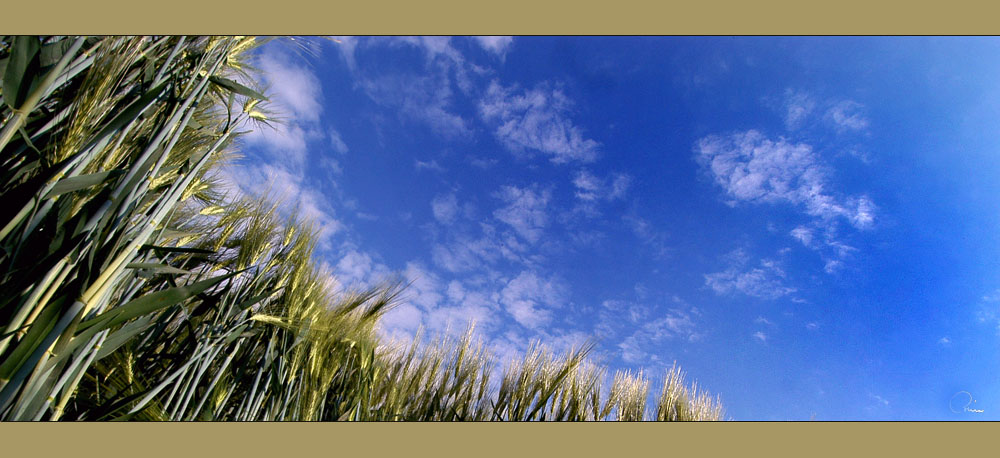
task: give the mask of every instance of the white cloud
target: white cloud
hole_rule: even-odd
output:
[[[890,404],[889,400],[886,399],[879,395],[873,393],[869,393],[870,397],[876,401],[877,405],[879,405],[883,407],[888,407]]]
[[[618,345],[621,355],[622,360],[631,364],[639,364],[649,359],[651,355],[648,351],[648,347],[646,347],[639,342],[639,339],[635,334],[626,338],[620,343]]]
[[[426,161],[415,160],[414,164],[415,170],[427,170],[440,173],[446,171],[446,169],[440,165],[438,163],[436,160]]]
[[[828,174],[809,144],[801,143],[793,144],[780,137],[776,142],[766,138],[755,129],[727,136],[712,135],[698,140],[696,148],[696,158],[711,174],[716,184],[722,187],[737,202],[767,203],[786,202],[803,208],[806,214],[828,221],[838,217],[844,217],[860,230],[873,226],[876,207],[872,201],[864,196],[839,200],[827,191]]]
[[[356,84],[376,103],[389,109],[403,121],[414,121],[424,124],[437,134],[447,139],[464,138],[473,133],[469,123],[454,107],[456,95],[452,88],[459,87],[459,95],[472,96],[481,83],[475,77],[488,71],[466,60],[459,51],[452,46],[451,36],[426,36],[422,37],[367,37],[341,49],[356,79]],[[358,66],[355,58],[361,51],[379,47],[393,47],[407,52],[420,51],[424,58],[424,65],[409,72],[388,72],[375,66]]]
[[[653,349],[660,348],[669,340],[697,341],[701,338],[693,317],[699,312],[693,308],[687,311],[677,308],[671,308],[661,312],[648,304],[613,299],[602,301],[598,324],[595,327],[595,332],[604,340],[621,339],[617,346],[623,361],[630,364],[661,364],[666,362],[661,360]]]
[[[263,52],[256,61],[257,66],[263,73],[263,78],[267,84],[272,106],[283,114],[297,121],[317,122],[323,110],[321,99],[321,83],[314,73],[306,67],[295,63],[290,56],[281,52]]]
[[[464,137],[472,132],[465,119],[452,111],[453,94],[447,72],[432,72],[421,76],[407,75],[384,76],[361,81],[360,85],[376,103],[393,109],[403,118],[423,122],[438,134],[446,138]]]
[[[756,331],[752,336],[762,342],[766,342],[768,337],[766,334],[760,331]]]
[[[551,197],[551,192],[547,189],[539,191],[536,186],[532,187],[520,188],[513,186],[503,186],[497,196],[507,205],[494,211],[494,216],[499,220],[511,226],[524,240],[532,243],[537,242],[548,222],[546,208]]]
[[[472,288],[457,280],[451,280],[446,288],[445,293],[449,305],[439,307],[429,313],[427,321],[429,329],[445,332],[462,332],[474,323],[480,331],[492,328],[497,321],[498,304],[487,290]]]
[[[829,274],[834,273],[843,267],[843,262],[838,260],[828,260],[824,266],[824,271]]]
[[[333,38],[337,43],[342,56],[350,69],[355,72],[359,71],[356,58],[358,51],[377,46],[389,46],[417,48],[424,52],[427,64],[429,65],[435,62],[446,62],[450,65],[465,62],[461,55],[451,44],[451,37],[443,36],[388,36],[360,37],[338,36]]]
[[[435,244],[432,249],[432,257],[435,264],[453,273],[473,271],[489,273],[493,271],[488,266],[502,259],[514,261],[522,261],[522,254],[526,252],[528,247],[521,242],[512,234],[499,234],[492,225],[481,223],[482,235],[474,238],[471,234],[455,233],[450,234],[452,239],[444,243]]]
[[[597,159],[599,143],[584,137],[582,128],[573,124],[567,116],[571,105],[569,99],[559,90],[542,85],[532,90],[518,92],[516,88],[505,88],[493,80],[479,106],[481,116],[486,121],[496,124],[495,135],[498,140],[513,152],[536,151],[548,156],[552,163],[565,163],[573,161],[590,162]]]
[[[790,235],[801,242],[804,246],[808,247],[812,246],[812,242],[813,234],[811,229],[801,225],[791,230]]]
[[[938,344],[942,345],[943,346],[948,346],[950,343],[951,345],[951,340],[947,337],[943,337],[938,340]]]
[[[491,289],[491,283],[472,284],[451,279],[444,287],[444,281],[436,274],[417,262],[411,262],[406,265],[404,276],[410,283],[403,296],[401,304],[387,314],[382,324],[387,333],[395,335],[412,335],[414,330],[421,326],[430,331],[453,336],[464,333],[474,323],[478,333],[495,328],[499,321],[499,294]]]
[[[429,61],[433,61],[436,57],[446,57],[451,60],[459,61],[462,60],[461,56],[455,48],[451,46],[451,37],[445,36],[409,36],[407,37],[390,37],[389,40],[418,47],[424,50]]]
[[[826,112],[822,114],[823,119],[839,133],[852,131],[857,132],[863,131],[869,127],[869,121],[865,115],[864,105],[851,100],[825,100],[820,103],[811,95],[803,91],[794,90],[789,88],[785,92],[783,105],[785,126],[788,131],[794,131],[805,125],[807,121],[817,109],[817,105],[822,105]]]
[[[763,299],[776,299],[798,291],[784,284],[785,273],[774,260],[763,259],[758,267],[746,268],[746,255],[740,250],[729,254],[730,262],[730,267],[723,271],[704,275],[706,285],[713,289],[717,294],[724,295],[740,292],[746,295]]]
[[[519,275],[506,284],[500,295],[501,303],[510,315],[521,325],[530,329],[537,329],[551,321],[551,310],[561,306],[565,293],[565,287],[553,278],[545,279],[530,271],[522,271]]]
[[[372,258],[366,253],[362,253],[355,250],[351,250],[344,254],[338,262],[336,266],[335,273],[340,282],[345,285],[366,283],[370,278],[374,265]]]
[[[809,330],[815,330],[819,328],[819,326],[818,324],[814,322],[811,322],[806,324],[806,328]]]
[[[750,296],[766,299],[776,299],[796,291],[795,288],[784,286],[780,280],[767,270],[759,268],[754,268],[743,273],[732,269],[721,272],[705,275],[706,284],[719,294],[728,294],[734,291],[738,291]]]
[[[403,273],[404,277],[410,282],[408,287],[404,293],[405,301],[416,305],[427,311],[433,310],[441,303],[444,297],[441,292],[440,280],[438,276],[428,270],[418,263],[412,262],[408,262]]]
[[[467,244],[460,241],[449,245],[441,244],[436,244],[432,249],[432,258],[435,264],[449,271],[454,273],[477,270],[482,266],[484,260],[481,253],[471,247]]]
[[[831,224],[824,228],[814,226],[810,227],[801,224],[788,233],[806,247],[820,253],[824,261],[824,271],[830,275],[844,268],[845,262],[858,249],[837,240],[837,234],[836,225]]]
[[[772,325],[773,327],[773,323],[764,317],[762,316],[758,316],[754,321],[755,323],[759,324]]]
[[[594,200],[598,198],[597,192],[604,186],[595,176],[584,170],[578,172],[573,181],[574,186],[577,188],[576,196],[581,199],[586,200]]]
[[[279,157],[284,157],[285,161],[284,166],[299,171],[303,170],[304,165],[307,161],[308,153],[308,141],[317,139],[321,137],[318,131],[310,128],[285,122],[281,122],[268,126],[261,126],[251,131],[240,139],[247,145],[259,147],[271,156],[270,159],[277,161]]]
[[[338,131],[331,128],[328,132],[333,150],[339,154],[343,154],[348,153],[349,149],[342,139]]]
[[[608,178],[602,179],[597,177],[585,170],[579,170],[572,181],[576,189],[575,196],[583,201],[608,200],[614,200],[623,198],[631,183],[631,177],[625,174],[617,173]]]
[[[853,225],[858,228],[864,229],[872,226],[875,218],[874,213],[876,209],[874,203],[870,201],[867,197],[859,197],[861,198],[852,199],[850,206],[856,208],[850,215],[850,220]]]
[[[785,95],[785,125],[788,130],[794,130],[801,126],[807,117],[811,114],[815,107],[816,103],[807,93],[787,89]]]
[[[501,56],[505,55],[508,49],[513,44],[513,37],[509,36],[476,36],[475,39],[482,48],[490,52]]]
[[[983,296],[979,302],[976,314],[978,321],[982,323],[990,323],[996,326],[997,334],[1000,335],[1000,306],[997,305],[1000,303],[1000,288],[992,293]]]
[[[636,237],[651,249],[651,253],[659,257],[665,257],[670,251],[666,243],[666,238],[668,234],[658,229],[648,220],[639,216],[633,212],[620,217],[626,226],[636,235]]]
[[[394,337],[404,342],[410,341],[422,323],[423,319],[423,313],[420,309],[413,305],[408,303],[402,303],[389,310],[378,322],[378,326],[381,331],[390,338]]]
[[[667,314],[644,325],[643,329],[649,333],[654,341],[662,340],[664,338],[683,337],[694,341],[698,336],[694,332],[694,324],[689,314],[683,312],[677,309],[671,309]]]
[[[352,71],[356,71],[356,65],[355,52],[359,42],[358,37],[348,36],[334,36],[336,37],[331,37],[335,42],[340,55],[344,60],[348,68]]]
[[[494,158],[486,158],[474,157],[470,156],[468,159],[468,162],[475,167],[486,170],[496,165],[499,161]]]
[[[863,106],[856,102],[848,100],[837,103],[827,111],[827,116],[839,131],[858,131],[866,129],[869,125],[869,121],[864,115]]]
[[[389,267],[375,260],[372,255],[367,252],[360,250],[352,244],[344,242],[336,256],[336,263],[329,268],[338,286],[346,290],[354,290],[372,287],[392,277],[393,273]]]
[[[631,184],[632,180],[630,176],[623,174],[615,174],[611,184],[611,189],[608,198],[612,200],[616,199],[623,198]]]
[[[444,224],[450,224],[454,222],[459,210],[456,195],[452,193],[445,195],[440,195],[434,198],[431,203],[433,214],[435,219]]]
[[[471,304],[463,304],[455,306],[442,306],[428,313],[427,320],[427,329],[454,335],[465,331],[473,324],[481,331],[490,327],[494,322],[497,315],[495,309],[481,305]]]

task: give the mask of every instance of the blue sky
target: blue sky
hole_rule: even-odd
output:
[[[1000,420],[1000,262],[1000,40],[988,38],[560,37],[338,37],[335,41],[306,40],[308,53],[281,41],[266,45],[255,57],[284,123],[249,134],[242,143],[245,158],[225,173],[248,192],[265,184],[318,223],[321,233],[319,256],[342,287],[370,284],[395,273],[412,282],[404,301],[385,318],[381,332],[391,338],[409,338],[420,326],[432,332],[462,332],[471,320],[500,359],[517,357],[534,338],[560,350],[596,337],[595,359],[613,369],[644,370],[657,383],[674,360],[703,387],[721,396],[730,418],[744,420]]]

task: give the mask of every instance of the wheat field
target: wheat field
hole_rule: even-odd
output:
[[[0,120],[0,356],[0,420],[173,420],[527,421],[648,420],[668,421],[719,420],[724,416],[720,399],[687,384],[677,365],[668,371],[656,397],[646,374],[619,371],[612,375],[588,359],[589,345],[559,355],[536,342],[521,360],[503,368],[470,328],[463,338],[439,337],[402,346],[382,341],[377,332],[378,321],[399,299],[406,286],[393,278],[367,290],[338,293],[314,253],[317,241],[315,226],[303,216],[279,212],[279,203],[263,189],[258,196],[237,195],[220,179],[219,167],[238,156],[233,139],[275,120],[252,63],[253,51],[265,41],[254,37],[60,37],[0,36]]]

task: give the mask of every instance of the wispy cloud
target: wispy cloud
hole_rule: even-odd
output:
[[[801,242],[804,246],[808,247],[812,247],[813,234],[812,230],[804,226],[800,225],[793,229],[790,233],[791,236]]]
[[[799,128],[805,120],[815,109],[816,103],[812,97],[806,93],[787,89],[785,95],[785,101],[784,105],[785,113],[785,125],[788,130],[795,130]]]
[[[741,249],[728,255],[730,267],[723,271],[704,275],[706,285],[720,295],[727,295],[737,292],[754,297],[772,300],[794,293],[798,289],[784,285],[785,273],[776,260],[763,258],[757,266],[747,267],[748,256]]]
[[[499,161],[494,158],[486,158],[469,156],[467,159],[470,165],[485,170],[489,169],[496,165]]]
[[[701,336],[696,331],[696,326],[690,314],[679,309],[670,309],[664,315],[641,324],[640,328],[622,342],[619,347],[622,351],[622,360],[631,363],[641,363],[649,361],[660,362],[660,358],[649,351],[659,346],[665,341],[675,339],[683,339],[689,341],[697,341]]]
[[[479,272],[492,273],[491,265],[502,259],[523,263],[528,246],[511,233],[498,231],[492,224],[480,223],[481,234],[474,234],[456,231],[449,231],[447,241],[435,244],[431,250],[433,260],[436,265],[452,273],[469,272]]]
[[[979,301],[976,312],[976,317],[980,323],[987,323],[995,326],[998,335],[1000,335],[1000,288],[991,293],[983,295]]]
[[[441,281],[437,275],[419,263],[415,262],[408,262],[403,273],[406,279],[410,282],[406,294],[406,301],[416,305],[427,311],[434,309],[441,303],[444,298],[440,285]]]
[[[465,237],[461,237],[450,243],[434,245],[431,250],[434,263],[445,270],[454,273],[480,270],[484,264],[498,259],[496,253],[488,250],[490,245],[481,240],[474,240]]]
[[[758,340],[762,342],[766,342],[768,338],[768,337],[764,332],[758,331],[754,333],[751,336]]]
[[[384,336],[390,339],[395,339],[400,342],[409,343],[423,322],[424,312],[414,305],[409,303],[401,303],[389,310],[378,322],[378,328]]]
[[[420,76],[410,75],[391,75],[362,80],[360,84],[364,90],[376,103],[395,110],[403,120],[415,120],[425,124],[438,134],[449,139],[467,136],[471,133],[471,129],[465,119],[453,110],[453,94],[447,74],[439,71]]]
[[[824,271],[829,274],[835,273],[836,272],[843,267],[843,262],[839,260],[827,260],[824,266]]]
[[[521,188],[513,186],[505,186],[495,195],[507,205],[494,211],[494,216],[499,220],[509,225],[525,240],[532,243],[537,242],[541,236],[548,222],[547,207],[551,197],[551,192],[547,189],[540,189],[536,186]]]
[[[559,164],[575,161],[584,162],[594,161],[599,153],[599,143],[584,136],[583,129],[572,122],[568,116],[572,104],[562,91],[543,84],[531,90],[520,90],[515,87],[504,87],[494,80],[489,86],[479,106],[480,114],[484,120],[497,126],[494,132],[497,139],[511,151],[517,153],[528,153],[537,152],[548,156],[551,162]]]
[[[802,208],[806,214],[828,221],[842,216],[858,229],[867,229],[874,224],[876,206],[867,196],[839,198],[827,191],[829,178],[827,170],[821,163],[809,144],[801,143],[791,143],[782,138],[770,140],[755,129],[726,136],[711,135],[698,141],[696,147],[696,159],[712,176],[716,184],[723,188],[734,204],[741,202],[762,203],[772,203],[785,202]]]
[[[846,100],[835,104],[828,110],[826,116],[833,124],[838,131],[861,131],[867,128],[870,123],[864,113],[864,106],[854,101]]]
[[[546,324],[551,320],[552,309],[559,308],[564,300],[565,294],[565,286],[560,282],[552,278],[544,278],[531,271],[522,271],[518,276],[508,282],[501,292],[501,302],[507,312],[521,325],[530,329],[537,329]]]
[[[601,303],[598,321],[594,330],[603,340],[618,341],[617,349],[622,360],[628,364],[661,365],[670,362],[661,360],[656,349],[661,348],[668,341],[696,342],[703,336],[698,331],[695,320],[700,311],[681,302],[686,308],[664,308],[647,303],[616,299],[609,299]]]
[[[314,73],[306,66],[295,62],[291,56],[281,51],[263,52],[256,61],[257,67],[262,71],[272,102],[279,105],[275,107],[296,120],[316,122],[323,110],[321,100],[321,83]]]
[[[404,292],[402,303],[390,311],[380,323],[381,328],[385,334],[411,336],[419,325],[432,332],[453,335],[460,334],[474,324],[481,336],[484,330],[494,329],[500,321],[499,293],[493,288],[491,283],[480,283],[476,286],[454,279],[446,282],[441,276],[419,262],[408,262],[403,274],[410,283],[410,287]]]
[[[854,247],[846,244],[838,239],[836,227],[832,224],[824,228],[819,224],[812,224],[811,227],[800,225],[790,231],[789,235],[800,242],[806,247],[821,254],[824,261],[824,271],[829,274],[836,273],[845,267],[845,261],[851,257],[858,250]]]
[[[599,178],[586,170],[580,170],[574,175],[573,184],[576,189],[575,196],[584,201],[607,200],[615,200],[623,198],[631,184],[631,177],[626,174],[618,173],[606,178]]]
[[[402,121],[424,124],[437,134],[447,139],[467,138],[473,131],[470,122],[455,107],[460,103],[459,96],[474,97],[481,90],[482,82],[491,71],[471,63],[453,45],[451,36],[425,36],[421,37],[380,37],[344,38],[340,47],[341,53],[355,77],[355,84],[376,103],[391,110]],[[412,54],[415,50],[423,55],[424,65],[416,71],[387,71],[380,67],[358,65],[359,59],[373,51],[392,47]],[[460,91],[454,92],[452,87],[457,87]]]
[[[417,47],[421,49],[425,52],[428,63],[433,63],[436,59],[441,58],[454,62],[460,62],[465,60],[460,53],[451,44],[451,37],[445,36],[399,36],[382,38],[394,44],[403,44]]]
[[[435,160],[426,161],[414,160],[414,166],[416,170],[426,170],[441,173],[447,170],[442,166]]]
[[[344,62],[351,71],[356,71],[357,66],[355,54],[360,41],[359,37],[349,36],[335,36],[330,38],[332,38],[336,44],[336,48]]]
[[[951,344],[951,340],[947,337],[941,337],[937,342],[938,344],[943,346],[947,346]]]
[[[432,200],[431,205],[433,214],[436,220],[444,224],[450,224],[454,222],[459,210],[459,208],[456,195],[453,193],[443,195],[439,195]]]
[[[346,144],[342,139],[339,132],[331,128],[328,133],[330,139],[331,145],[334,151],[340,154],[345,154],[350,150]]]
[[[759,316],[753,321],[758,324],[762,324],[766,325],[773,326],[774,324],[766,318],[762,316]]]
[[[665,256],[669,250],[666,243],[666,237],[665,233],[655,227],[653,223],[634,213],[625,214],[622,219],[628,228],[646,245],[650,247],[657,256]]]
[[[341,283],[347,284],[356,283],[360,283],[368,279],[372,270],[373,264],[371,257],[367,254],[352,250],[342,256],[337,264],[336,271]]]
[[[454,333],[461,332],[474,323],[480,331],[492,329],[499,321],[499,307],[496,294],[481,288],[473,288],[457,280],[451,280],[445,290],[446,303],[429,312],[427,316],[427,328],[435,331]]]
[[[870,125],[864,105],[855,101],[835,98],[825,99],[816,97],[806,91],[789,88],[785,90],[782,107],[784,117],[785,127],[789,132],[797,131],[803,128],[820,126],[819,121],[825,122],[827,128],[832,128],[837,134],[864,132]]]
[[[389,277],[393,273],[387,266],[374,260],[371,255],[352,246],[344,246],[339,255],[339,259],[333,269],[333,273],[338,282],[346,288],[363,288],[373,286]]]
[[[513,43],[513,37],[509,36],[476,36],[474,38],[479,45],[485,50],[502,57],[504,56]]]
[[[875,401],[877,406],[882,407],[887,407],[890,405],[890,401],[879,395],[873,393],[869,393],[870,398],[874,400]]]

